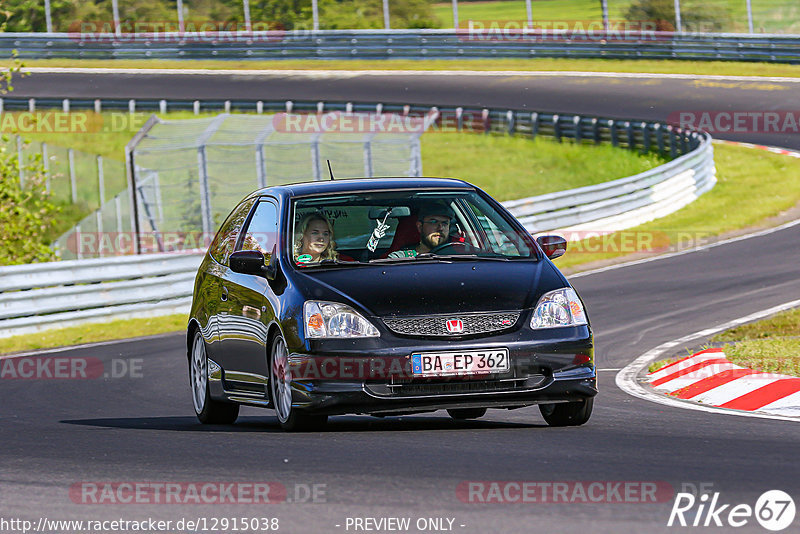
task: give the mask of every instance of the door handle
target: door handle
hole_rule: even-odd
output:
[[[221,293],[221,300],[223,301],[227,301],[228,297],[228,289],[224,286],[222,286]]]

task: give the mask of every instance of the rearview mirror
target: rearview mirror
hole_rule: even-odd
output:
[[[374,220],[383,219],[387,216],[388,212],[392,218],[397,218],[409,216],[411,212],[410,208],[407,206],[396,206],[388,209],[384,208],[371,208],[369,212],[369,218]]]
[[[561,256],[567,251],[567,241],[563,237],[555,235],[544,235],[536,238],[537,242],[544,252],[547,257],[552,260]]]

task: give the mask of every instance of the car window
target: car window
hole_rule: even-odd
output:
[[[240,231],[256,199],[252,198],[245,201],[234,209],[223,224],[217,233],[209,248],[210,255],[220,264],[227,265],[229,256],[233,251]]]
[[[277,205],[268,200],[262,200],[257,205],[250,220],[243,239],[238,250],[257,250],[265,254],[271,254],[277,242],[278,210]]]
[[[531,236],[505,219],[498,207],[475,191],[406,190],[313,197],[297,199],[292,205],[293,258],[301,267],[324,263],[325,259],[341,259],[358,263],[378,261],[391,262],[392,258],[403,258],[427,260],[432,254],[422,254],[428,251],[440,256],[462,255],[478,259],[537,258]],[[303,238],[312,220],[332,236],[328,246],[321,241],[321,253],[314,254],[312,248]],[[420,226],[418,215],[425,214],[426,222]],[[447,224],[441,221],[443,215],[450,220]],[[302,244],[304,252],[302,261],[299,249]],[[424,240],[419,231],[427,232]],[[311,240],[311,233],[305,239]],[[435,209],[443,210],[436,214]]]

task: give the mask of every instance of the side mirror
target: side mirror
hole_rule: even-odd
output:
[[[544,252],[547,257],[552,260],[561,256],[567,251],[567,241],[563,237],[555,235],[544,235],[536,238],[537,242]]]
[[[271,260],[269,265],[265,265],[265,257],[262,252],[255,250],[243,250],[232,253],[229,258],[229,262],[231,270],[238,273],[255,275],[264,277],[271,280],[275,278],[276,272],[275,260],[277,259],[274,253],[271,256]]]

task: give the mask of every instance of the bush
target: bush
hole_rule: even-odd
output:
[[[0,234],[0,265],[20,264],[56,260],[55,254],[48,244],[48,236],[56,221],[55,215],[59,210],[50,200],[45,188],[45,175],[40,156],[30,159],[24,166],[25,184],[24,188],[20,185],[17,154],[7,150],[4,137],[4,144],[0,148],[0,226],[3,230]]]

